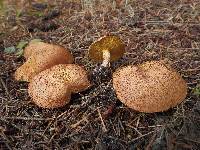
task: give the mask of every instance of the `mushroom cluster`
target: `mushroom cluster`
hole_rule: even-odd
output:
[[[187,92],[187,87],[186,83],[180,75],[173,69],[168,65],[163,62],[159,61],[150,61],[137,66],[132,65],[124,67],[119,69],[113,73],[113,86],[116,92],[118,99],[122,101],[126,105],[131,108],[140,112],[144,112],[149,113],[164,111],[170,108],[175,106],[180,103],[185,99]]]
[[[34,103],[43,108],[56,108],[61,107],[70,102],[71,94],[74,93],[80,92],[87,89],[91,85],[88,79],[86,70],[82,67],[73,63],[73,57],[69,51],[60,46],[41,42],[31,43],[24,49],[24,56],[27,60],[15,73],[15,80],[21,80],[30,82],[28,88],[28,92]],[[150,113],[164,111],[175,106],[183,101],[187,94],[187,86],[185,82],[178,72],[177,72],[168,65],[161,61],[149,61],[151,62],[146,62],[137,66],[131,65],[117,69],[112,75],[113,79],[113,86],[119,100],[129,107],[140,112]],[[125,46],[118,36],[106,36],[93,43],[89,49],[89,54],[90,58],[96,61],[102,61],[102,63],[98,71],[103,71],[105,74],[100,73],[93,75],[97,77],[101,75],[107,77],[108,72],[104,69],[110,67],[110,62],[118,59],[125,53]]]
[[[33,100],[33,102],[39,106],[45,108],[54,108],[61,107],[68,103],[70,101],[71,93],[74,93],[82,91],[86,89],[90,86],[90,83],[87,77],[87,73],[82,67],[75,64],[59,64],[61,65],[56,65],[50,68],[43,71],[37,75],[33,78],[32,82],[30,82],[28,91]]]
[[[73,61],[73,57],[70,52],[66,49],[60,46],[46,43],[42,42],[35,42],[29,44],[24,51],[24,56],[27,61],[20,67],[16,70],[15,75],[15,79],[30,82],[28,88],[28,92],[34,103],[41,107],[46,108],[53,108],[62,107],[70,101],[71,93],[74,93],[82,91],[86,89],[91,85],[87,77],[87,73],[85,69],[80,66],[75,64],[71,64]]]
[[[25,48],[24,53],[24,57],[26,58],[26,62],[20,67],[16,70],[15,75],[15,79],[17,80],[30,82],[33,77],[42,71],[47,69],[55,65],[60,64],[69,64],[73,62],[73,57],[70,52],[66,49],[60,46],[52,44],[50,44],[42,42],[33,42],[35,43],[31,43]]]

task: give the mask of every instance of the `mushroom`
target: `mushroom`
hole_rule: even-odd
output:
[[[87,77],[87,73],[84,68],[78,65],[74,64],[58,64],[60,65],[56,65],[50,69],[54,72],[57,72],[57,74],[53,75],[56,77],[54,78],[58,78],[62,79],[70,84],[71,90],[74,93],[80,92],[86,89],[90,86],[90,83]]]
[[[91,72],[90,77],[91,81],[92,81],[96,84],[100,83],[100,82],[108,80],[112,75],[112,71],[110,67],[110,62],[119,59],[124,54],[125,50],[125,46],[124,44],[119,37],[115,36],[107,36],[100,38],[100,39],[93,43],[91,45],[89,48],[89,57],[94,60],[98,62],[100,61],[101,62],[102,60],[102,64],[99,66],[95,67],[95,69]]]
[[[94,60],[97,61],[102,61],[102,66],[106,67],[110,65],[110,61],[114,61],[118,59],[124,54],[125,50],[125,46],[124,44],[119,37],[115,36],[106,36],[104,37],[103,37],[98,40],[90,45],[89,50],[89,57]]]
[[[168,65],[163,62],[159,61],[149,61],[151,62],[146,62],[138,66],[130,65],[119,69],[113,73],[113,86],[117,96],[120,101],[129,107],[140,112],[144,112],[148,113],[159,112],[167,110],[177,105],[182,102],[185,98],[187,93],[187,87],[186,83],[180,75],[173,69]]]
[[[61,107],[67,104],[70,100],[71,96],[71,92],[68,84],[66,83],[62,80],[56,79],[49,75],[50,72],[45,72],[45,75],[42,71],[41,73],[35,76],[33,82],[30,83],[28,91],[30,96],[32,97],[34,103],[39,106],[43,108],[56,108]]]
[[[65,105],[70,102],[71,93],[74,93],[79,92],[85,90],[90,86],[90,82],[88,80],[87,76],[87,72],[80,66],[73,64],[60,64],[52,67],[41,72],[35,76],[32,80],[33,81],[29,83],[28,92],[34,103],[43,108],[54,108],[61,107]]]
[[[47,49],[52,49],[52,46],[56,46],[58,45],[53,45],[48,43],[40,42],[42,41],[36,42],[31,42],[30,40],[30,44],[29,42],[28,46],[25,47],[24,52],[24,56],[26,59],[27,60],[31,55],[36,53],[40,53],[46,50]]]
[[[65,64],[72,63],[73,61],[73,57],[69,51],[64,48],[60,46],[46,43],[40,42],[36,42],[38,43],[33,43],[29,44],[29,46],[25,48],[24,55],[24,56],[27,60],[23,65],[16,70],[15,74],[15,78],[16,80],[20,80],[30,82],[33,77],[42,71],[51,67],[58,64]]]

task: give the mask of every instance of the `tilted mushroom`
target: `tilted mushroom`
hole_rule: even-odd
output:
[[[46,43],[42,42],[36,42],[38,43],[33,43],[29,44],[29,46],[25,48],[24,53],[24,55],[27,60],[23,65],[16,70],[15,75],[15,79],[17,80],[26,81],[30,82],[33,77],[42,71],[51,67],[58,64],[68,64],[73,62],[73,57],[70,52],[66,49],[60,46]]]
[[[121,39],[119,37],[115,36],[107,36],[100,38],[100,39],[93,43],[91,45],[89,48],[89,57],[94,60],[98,62],[100,61],[101,62],[102,60],[102,64],[99,66],[95,67],[95,68],[91,73],[90,78],[96,85],[104,80],[108,80],[112,73],[112,71],[110,67],[110,62],[118,59],[123,56],[123,55],[125,51],[125,46]]]
[[[37,75],[33,78],[32,82],[29,83],[29,87],[28,90],[29,94],[32,98],[34,103],[41,107],[46,108],[54,108],[61,107],[68,103],[70,101],[71,93],[74,93],[82,91],[87,89],[90,85],[90,83],[87,77],[87,73],[85,69],[84,69],[80,66],[73,64],[60,64],[52,67],[43,71]]]
[[[89,57],[94,60],[97,61],[102,61],[102,66],[106,67],[107,66],[110,64],[110,61],[114,61],[118,59],[123,56],[123,55],[125,51],[125,46],[124,44],[119,37],[115,36],[106,36],[104,37],[103,37],[98,40],[90,45],[89,50]]]
[[[187,87],[186,83],[180,75],[173,69],[168,65],[160,61],[149,61],[151,62],[146,62],[138,66],[131,65],[119,69],[113,73],[113,86],[116,92],[118,99],[123,103],[129,107],[135,110],[148,113],[159,112],[167,110],[175,106],[180,103],[185,99],[187,92]]]

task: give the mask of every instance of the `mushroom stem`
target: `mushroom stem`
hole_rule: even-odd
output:
[[[103,50],[103,59],[102,66],[106,67],[109,66],[110,66],[110,52],[107,50]]]

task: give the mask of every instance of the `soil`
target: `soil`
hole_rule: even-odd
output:
[[[94,1],[65,0],[47,1],[43,0],[33,1],[26,0],[22,1],[9,0],[0,2],[0,117],[0,149],[73,149],[120,150],[131,149],[129,150],[150,149],[157,150],[172,149],[185,150],[190,149],[197,150],[200,146],[200,59],[200,4],[199,0],[165,0],[161,1],[155,0],[146,0],[124,1],[126,0]],[[188,86],[188,94],[183,103],[165,112],[148,114],[140,113],[128,108],[118,100],[112,87],[112,80],[111,76],[106,76],[106,80],[99,79],[91,88],[83,92],[73,95],[70,103],[62,108],[56,109],[44,109],[40,108],[33,103],[27,93],[27,87],[28,83],[15,81],[13,75],[16,69],[24,63],[25,59],[22,57],[17,57],[14,52],[10,54],[3,52],[6,47],[17,46],[20,41],[29,41],[33,39],[40,39],[46,42],[62,45],[70,50],[75,58],[75,63],[83,65],[90,74],[99,64],[91,61],[87,56],[88,47],[94,41],[103,35],[117,35],[126,43],[126,52],[120,60],[116,61],[111,64],[112,71],[122,66],[130,64],[138,64],[150,60],[164,60],[171,64],[171,66],[179,72],[186,81]]]

